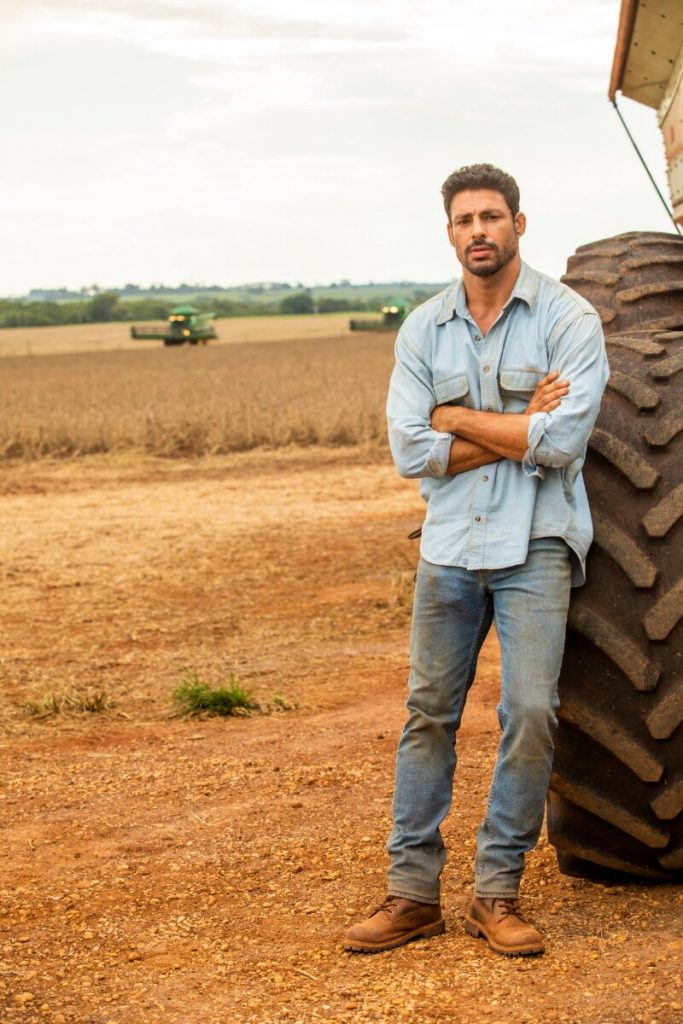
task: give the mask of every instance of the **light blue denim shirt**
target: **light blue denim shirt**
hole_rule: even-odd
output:
[[[585,582],[585,558],[592,539],[592,525],[581,469],[609,373],[600,319],[592,306],[573,290],[523,264],[511,296],[490,331],[484,337],[469,311],[461,279],[411,313],[402,326],[396,342],[396,361],[390,384],[387,407],[390,446],[400,476],[421,479],[420,492],[428,505],[421,541],[421,554],[428,562],[474,569],[497,569],[525,562],[530,538],[561,536],[573,551],[572,585]],[[530,415],[528,447],[522,463],[506,459],[451,476],[447,472],[452,435],[432,430],[429,416],[436,405],[451,403],[485,411],[523,413],[540,379],[553,369],[570,381],[570,392],[555,411]]]

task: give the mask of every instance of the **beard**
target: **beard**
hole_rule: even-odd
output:
[[[472,243],[465,249],[463,264],[470,273],[476,276],[491,276],[497,273],[513,259],[517,252],[517,245],[512,241],[501,248],[494,243],[489,241],[482,243]],[[469,256],[470,250],[477,247],[489,249],[493,257],[485,263],[470,260]]]

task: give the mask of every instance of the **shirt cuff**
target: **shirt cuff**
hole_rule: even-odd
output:
[[[528,447],[523,457],[522,464],[523,471],[528,477],[536,476],[543,480],[545,473],[543,467],[538,465],[536,461],[536,451],[544,435],[546,413],[535,413],[530,416],[527,436],[528,442]]]
[[[426,467],[430,476],[437,478],[441,478],[446,474],[450,457],[450,451],[454,436],[446,433],[438,433],[434,442],[427,456],[426,463]]]

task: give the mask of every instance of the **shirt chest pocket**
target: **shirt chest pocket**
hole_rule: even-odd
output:
[[[538,383],[545,375],[545,371],[532,368],[522,369],[501,369],[499,376],[500,391],[505,411],[523,412],[532,397]]]
[[[436,398],[436,405],[452,404],[472,406],[469,396],[470,389],[467,375],[463,373],[455,375],[439,381],[435,381],[433,386]]]

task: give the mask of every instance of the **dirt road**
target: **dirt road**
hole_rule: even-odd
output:
[[[444,885],[447,935],[374,957],[346,955],[340,947],[345,927],[382,898],[395,746],[402,721],[407,658],[407,585],[416,550],[404,537],[421,519],[415,487],[397,480],[391,468],[359,454],[310,450],[181,463],[85,461],[2,470],[0,569],[4,578],[1,661],[0,1022],[63,1024],[279,1024],[283,1022],[567,1022],[571,1024],[670,1024],[683,1018],[681,980],[683,902],[674,886],[603,886],[559,876],[552,851],[543,840],[529,859],[523,896],[530,918],[547,933],[547,955],[535,960],[506,960],[464,933],[461,920],[470,895],[474,830],[483,810],[496,739],[497,648],[488,640],[462,729],[454,808],[444,828],[450,854]],[[216,684],[232,671],[266,705],[276,693],[299,708],[246,719],[175,719],[171,692],[189,670]],[[106,712],[31,716],[19,705],[65,694],[101,694]]]

